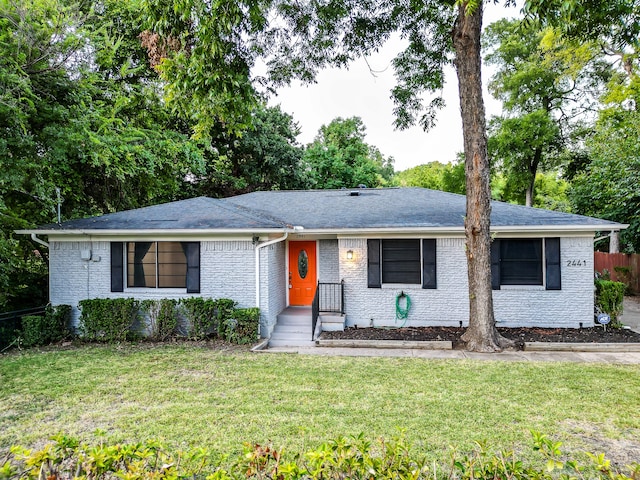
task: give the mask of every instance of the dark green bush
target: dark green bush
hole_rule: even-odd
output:
[[[623,266],[615,266],[614,271],[616,272],[616,276],[619,281],[625,284],[626,288],[625,295],[631,295],[635,294],[635,287],[637,284],[637,278],[632,268]]]
[[[147,334],[151,340],[163,341],[176,334],[176,329],[178,325],[177,313],[177,300],[171,299],[160,299],[156,300],[144,300],[140,303],[142,316],[147,318]]]
[[[218,455],[204,448],[198,448],[173,454],[157,441],[111,445],[103,443],[91,446],[64,435],[53,437],[54,443],[35,450],[13,445],[0,463],[0,480],[84,478],[95,480],[118,478],[133,480],[144,479],[173,480],[183,478],[218,480],[245,479],[311,480],[332,479],[494,480],[498,479],[519,480],[555,480],[578,479],[603,480],[634,480],[640,476],[640,466],[636,463],[620,471],[602,454],[587,453],[579,459],[565,455],[560,449],[560,443],[552,441],[543,435],[534,433],[533,450],[537,452],[539,459],[526,460],[513,451],[493,452],[480,443],[470,453],[453,450],[440,461],[428,461],[427,457],[401,437],[371,441],[361,435],[348,438],[340,437],[309,451],[290,454],[269,445],[246,444],[242,455]]]
[[[44,331],[45,320],[44,316],[38,315],[24,315],[22,318],[22,333],[21,337],[22,341],[22,345],[28,348],[39,345],[43,345],[46,343]]]
[[[620,282],[615,282],[608,280],[597,279],[595,282],[596,288],[596,298],[595,300],[596,306],[600,311],[608,314],[611,316],[612,326],[619,326],[618,317],[623,312],[623,305],[624,295],[626,288],[625,284]]]
[[[79,302],[81,313],[79,329],[85,339],[90,341],[111,342],[120,342],[132,337],[132,326],[139,320],[139,301],[132,298],[124,298],[110,299],[86,299]]]
[[[0,322],[0,353],[10,348],[15,345],[17,345],[20,338],[21,330],[21,319],[19,318],[1,321]]]
[[[260,309],[255,308],[239,308],[233,309],[225,320],[220,323],[220,336],[226,341],[238,344],[246,344],[255,342],[258,336],[258,330],[260,315]]]
[[[43,316],[28,315],[22,317],[22,328],[21,335],[22,343],[25,347],[29,347],[45,345],[59,341],[64,339],[70,337],[71,333],[68,327],[70,318],[71,306],[67,305],[58,305],[56,306],[48,305]]]
[[[217,336],[218,332],[218,321],[217,310],[218,304],[216,300],[199,297],[191,297],[180,300],[181,310],[187,322],[187,337],[194,340],[200,340],[212,336]]]

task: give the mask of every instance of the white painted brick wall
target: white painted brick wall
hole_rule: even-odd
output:
[[[192,296],[200,296],[210,298],[230,298],[236,301],[239,307],[255,307],[255,278],[253,245],[251,241],[201,241],[201,292],[197,294],[187,294],[185,289],[155,289],[125,288],[125,292],[111,292],[110,267],[110,242],[72,242],[51,240],[50,245],[50,299],[53,305],[68,304],[74,307],[72,315],[74,326],[79,318],[78,302],[83,299],[92,298],[124,298],[133,297],[137,299],[182,298]],[[80,251],[85,249],[92,249],[94,256],[100,255],[100,261],[82,261]]]
[[[396,296],[403,290],[411,299],[412,304],[405,326],[424,326],[429,325],[458,326],[460,321],[466,323],[468,319],[467,278],[463,239],[438,239],[437,244],[437,274],[438,288],[433,290],[422,289],[420,285],[405,285],[397,287],[384,286],[380,289],[367,288],[367,239],[345,238],[339,241],[341,265],[340,274],[345,281],[345,303],[348,326],[401,326],[405,320],[396,320]],[[350,249],[354,251],[354,260],[346,260],[346,252]]]
[[[465,250],[465,239],[437,239],[437,290],[423,289],[418,285],[407,285],[391,288],[383,285],[381,289],[367,289],[367,239],[353,238],[339,239],[340,275],[345,281],[347,326],[400,326],[405,320],[395,320],[395,307],[396,297],[402,290],[411,297],[412,304],[406,326],[456,326],[468,324],[468,283]],[[592,242],[591,238],[561,238],[562,290],[555,291],[523,287],[516,289],[494,291],[494,306],[496,318],[499,326],[579,327],[581,322],[585,327],[593,325],[593,263]],[[586,260],[586,266],[568,267],[567,260]],[[346,261],[346,251],[350,249],[354,250],[354,260]]]
[[[285,242],[279,242],[261,249],[260,265],[261,321],[261,336],[265,338],[270,336],[277,320],[277,315],[286,308],[286,271]]]
[[[320,282],[327,283],[339,283],[341,279],[340,277],[339,260],[339,252],[338,239],[333,240],[319,240],[318,245],[318,256],[319,274],[318,278]]]
[[[561,278],[562,290],[556,291],[522,287],[514,289],[503,289],[493,292],[495,317],[498,325],[511,327],[520,325],[546,327],[565,327],[578,328],[581,322],[584,327],[593,326],[594,295],[593,290],[594,286],[593,277],[594,268],[593,261],[593,242],[591,238],[561,238]],[[580,260],[581,266],[568,266],[567,261]],[[581,262],[586,261],[586,265]]]
[[[406,325],[466,325],[468,321],[467,273],[463,238],[437,239],[437,290],[422,289],[418,284],[377,289],[367,289],[367,241],[361,238],[342,238],[337,241],[320,241],[320,278],[324,282],[345,280],[345,302],[348,326],[398,326],[404,322],[395,320],[395,300],[401,289],[411,297],[412,306]],[[576,327],[593,325],[593,263],[592,240],[588,238],[561,238],[562,291],[550,291],[526,287],[493,291],[497,325],[507,326]],[[50,242],[50,297],[53,304],[68,304],[74,307],[73,318],[76,323],[79,316],[77,305],[81,299],[133,297],[141,299],[190,297],[182,289],[129,289],[121,293],[110,292],[110,242],[59,241],[52,238]],[[255,307],[255,258],[252,241],[202,241],[201,246],[201,292],[198,296],[217,298],[232,298],[242,307]],[[285,246],[283,242],[261,249],[261,332],[263,336],[269,335],[276,320],[276,315],[286,307],[286,269]],[[94,261],[81,261],[81,250],[92,250]],[[573,267],[566,264],[572,260],[586,261],[586,265]],[[354,250],[354,260],[346,260],[346,251]]]

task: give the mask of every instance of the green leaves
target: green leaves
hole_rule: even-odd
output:
[[[609,110],[603,112],[594,133],[587,141],[587,150],[591,160],[584,170],[575,177],[569,193],[577,212],[589,215],[594,215],[615,221],[631,224],[629,228],[621,232],[621,248],[627,251],[638,251],[640,247],[640,196],[638,192],[640,181],[640,150],[637,139],[640,134],[640,115],[637,111]]]
[[[304,159],[312,188],[354,188],[361,184],[371,188],[385,185],[390,179],[393,172],[393,158],[385,158],[377,148],[364,142],[366,128],[359,117],[352,117],[347,119],[337,118],[327,125],[322,126],[313,143],[309,144],[304,153]]]

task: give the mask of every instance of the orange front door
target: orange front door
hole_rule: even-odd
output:
[[[315,293],[317,276],[316,271],[316,241],[291,241],[289,244],[289,304],[292,306],[307,306],[312,304]]]

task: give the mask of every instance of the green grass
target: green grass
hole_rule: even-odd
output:
[[[157,437],[176,447],[206,446],[233,452],[241,451],[243,442],[269,442],[295,450],[312,447],[341,435],[394,436],[401,428],[412,443],[438,452],[452,445],[468,448],[474,440],[485,440],[499,448],[519,448],[530,443],[529,429],[541,431],[574,446],[595,432],[605,438],[640,439],[640,367],[586,364],[439,361],[418,359],[325,357],[224,352],[187,345],[165,346],[84,347],[65,351],[32,351],[0,357],[0,451],[13,444],[35,445],[60,431],[90,441],[97,429],[104,430],[109,440],[131,442]]]

